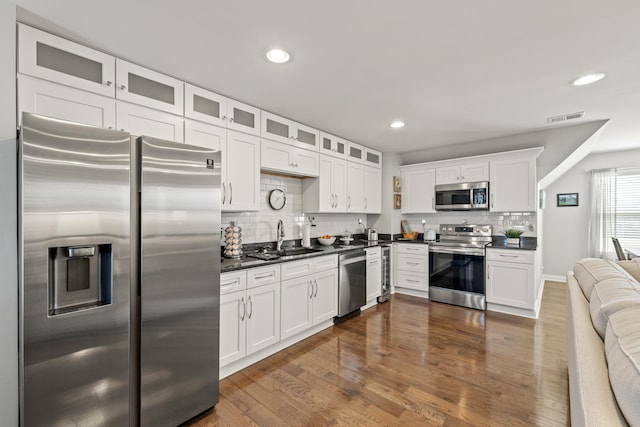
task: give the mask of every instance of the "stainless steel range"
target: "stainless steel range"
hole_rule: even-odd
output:
[[[433,301],[442,302],[482,310],[486,310],[485,289],[485,246],[491,242],[492,230],[491,225],[443,224],[440,228],[439,240],[429,244],[429,298]]]

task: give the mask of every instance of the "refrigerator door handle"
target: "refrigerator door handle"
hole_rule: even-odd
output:
[[[250,319],[252,315],[252,300],[250,295],[248,298],[248,307],[249,305],[248,312],[248,318]]]
[[[239,320],[244,321],[246,313],[246,306],[244,301],[244,297],[243,296],[239,302],[239,310],[241,305],[242,307],[242,313]]]

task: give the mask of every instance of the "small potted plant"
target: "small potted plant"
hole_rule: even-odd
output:
[[[508,229],[502,232],[506,237],[508,247],[509,246],[520,246],[520,237],[523,233],[524,232],[519,230],[513,229]]]

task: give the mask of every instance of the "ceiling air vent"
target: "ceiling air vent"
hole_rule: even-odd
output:
[[[569,120],[578,119],[584,117],[584,111],[580,111],[582,112],[571,113],[559,116],[558,116],[547,118],[547,123],[556,123],[565,121]]]

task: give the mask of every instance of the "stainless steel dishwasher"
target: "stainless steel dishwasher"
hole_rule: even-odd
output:
[[[341,318],[358,310],[366,304],[366,254],[364,248],[346,252],[339,256],[339,278],[338,301],[338,318]]]

